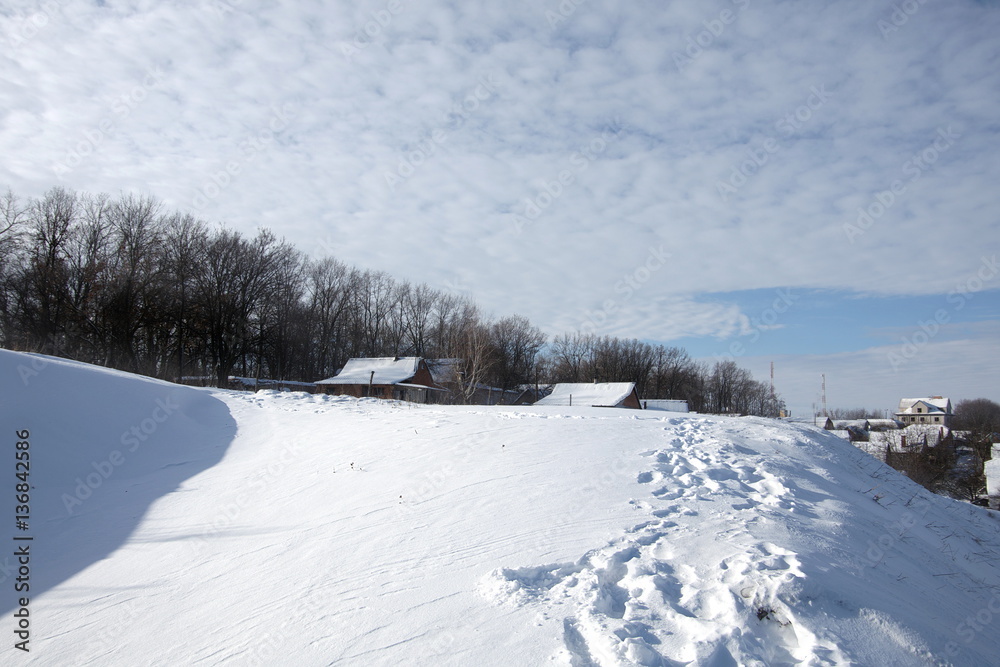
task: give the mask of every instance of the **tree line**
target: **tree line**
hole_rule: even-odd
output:
[[[578,381],[635,381],[642,398],[686,398],[694,410],[776,415],[783,405],[770,389],[730,360],[712,365],[693,361],[683,349],[578,333],[556,336],[550,345],[544,332],[522,316],[488,317],[471,298],[395,279],[387,273],[355,267],[331,257],[312,259],[265,228],[250,235],[221,226],[213,226],[186,213],[166,210],[154,197],[126,193],[118,196],[81,194],[56,187],[38,198],[23,200],[9,190],[0,199],[0,344],[9,349],[43,352],[169,380],[190,376],[209,376],[222,387],[230,375],[312,381],[334,375],[351,357],[404,356],[459,359],[462,382],[511,389],[525,384]]]

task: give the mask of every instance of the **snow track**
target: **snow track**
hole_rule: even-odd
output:
[[[602,548],[588,552],[575,563],[497,570],[483,583],[482,592],[499,602],[543,604],[543,615],[570,613],[563,619],[565,655],[571,665],[652,665],[745,663],[743,656],[758,654],[761,646],[747,645],[741,630],[749,625],[769,635],[767,664],[799,664],[821,654],[814,664],[844,664],[845,660],[833,642],[821,643],[809,630],[796,624],[793,614],[781,600],[781,590],[803,576],[796,553],[769,543],[759,543],[737,520],[736,512],[751,510],[759,505],[792,509],[788,488],[758,460],[746,466],[747,457],[711,439],[708,422],[695,419],[674,419],[668,429],[673,435],[670,448],[642,452],[652,468],[638,473],[637,482],[648,485],[670,480],[634,504],[654,517],[630,528],[625,535]],[[689,548],[691,541],[708,532],[714,536],[708,552],[691,561]]]
[[[480,591],[499,605],[535,606],[542,618],[562,617],[562,646],[559,661],[575,666],[662,665],[808,665],[889,664],[947,664],[945,657],[935,658],[916,634],[904,631],[908,644],[898,641],[899,627],[872,622],[870,639],[882,633],[895,654],[863,645],[853,657],[836,622],[824,613],[816,614],[815,603],[837,591],[820,591],[812,581],[817,575],[845,565],[832,558],[817,571],[807,572],[797,552],[763,538],[773,538],[786,544],[804,542],[796,537],[796,525],[825,517],[825,525],[836,528],[833,535],[820,535],[820,550],[814,540],[805,539],[813,558],[832,546],[841,527],[837,520],[848,512],[841,489],[822,476],[813,475],[827,490],[804,483],[800,462],[763,444],[802,446],[801,438],[772,432],[762,444],[760,431],[692,417],[670,420],[670,446],[640,453],[650,464],[635,480],[652,488],[649,494],[631,502],[652,517],[629,528],[623,536],[568,563],[496,570],[482,581]],[[752,436],[742,445],[734,430]],[[879,618],[865,609],[861,617]]]

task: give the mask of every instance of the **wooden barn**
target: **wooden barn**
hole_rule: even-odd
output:
[[[318,381],[316,384],[323,393],[359,397],[370,397],[424,403],[429,401],[430,392],[445,391],[436,385],[427,364],[424,359],[417,357],[384,357],[382,358],[351,358],[336,376]]]

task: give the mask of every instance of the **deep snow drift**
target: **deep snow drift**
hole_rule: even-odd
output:
[[[7,462],[0,489],[8,537],[31,535],[30,654],[15,650],[16,570],[0,556],[4,664],[592,665],[993,664],[1000,650],[1000,526],[993,512],[931,495],[846,442],[808,427],[770,421],[589,408],[438,407],[271,392],[254,394],[187,388],[70,362],[0,351],[0,409]],[[30,430],[31,520],[27,531],[15,529],[15,446],[17,430]]]

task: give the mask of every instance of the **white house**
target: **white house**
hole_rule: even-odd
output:
[[[638,397],[634,383],[628,382],[616,383],[562,383],[556,384],[551,393],[533,404],[539,406],[572,406],[615,407],[637,409],[642,409]]]
[[[953,414],[950,399],[939,396],[925,398],[905,398],[900,400],[899,407],[895,414],[897,419],[905,425],[922,424],[950,427]]]

